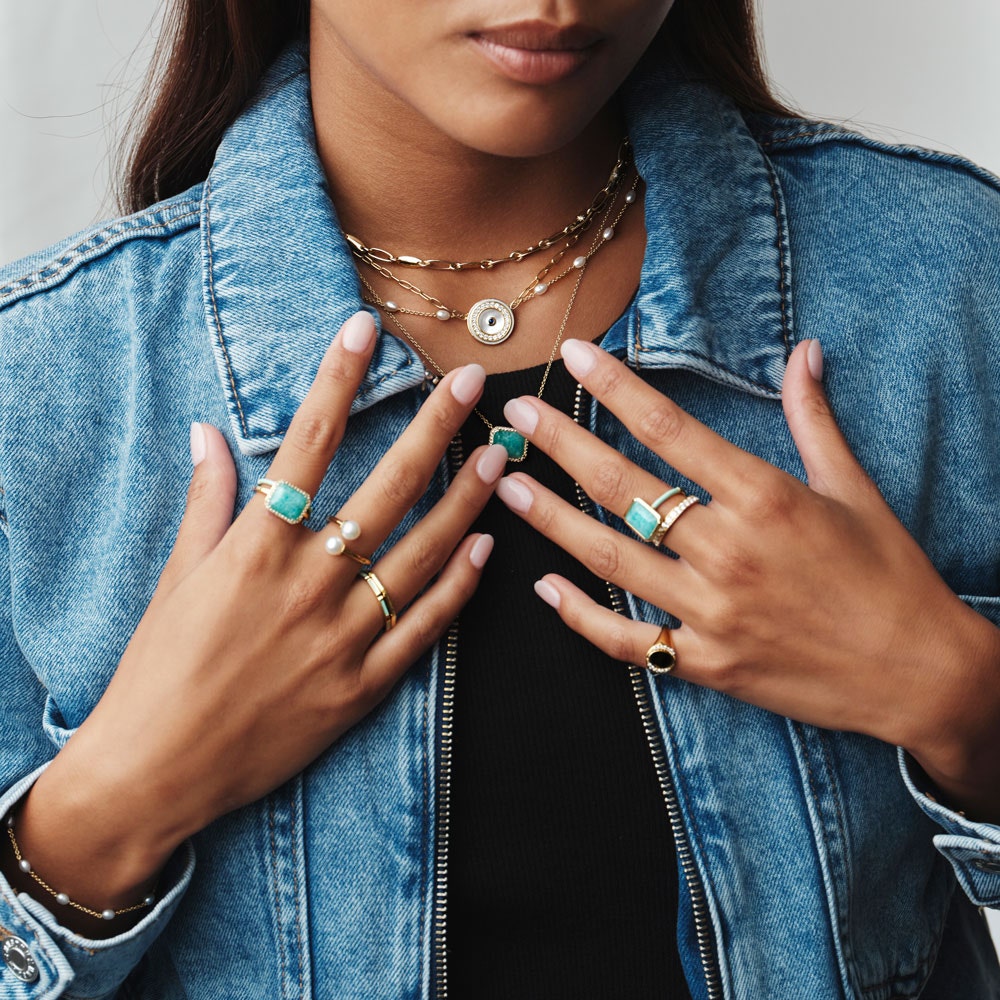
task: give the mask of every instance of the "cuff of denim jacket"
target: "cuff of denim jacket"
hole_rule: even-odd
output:
[[[62,995],[72,981],[74,996],[103,1000],[114,995],[122,982],[168,923],[191,880],[195,862],[193,846],[187,841],[170,859],[162,875],[160,896],[148,914],[122,934],[107,939],[89,940],[61,925],[53,912],[29,895],[15,892],[0,873],[0,949],[12,948],[22,956],[26,950],[29,957],[15,962],[30,981],[14,974],[6,959],[0,966],[0,995],[6,1000],[51,1000]],[[0,816],[5,815],[28,790],[49,764],[45,764],[0,795]],[[15,937],[23,944],[8,944]]]
[[[900,771],[907,788],[922,810],[927,815],[947,832],[933,836],[933,842],[938,851],[950,862],[963,889],[974,904],[992,908],[1000,907],[1000,826],[971,821],[961,813],[950,809],[938,802],[931,793],[922,790],[917,786],[924,778],[918,778],[908,753],[901,747],[897,748]]]

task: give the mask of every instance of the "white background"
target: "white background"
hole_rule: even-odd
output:
[[[881,138],[959,153],[1000,174],[1000,135],[996,105],[1000,90],[1000,60],[996,55],[1000,29],[1000,4],[991,0],[785,0],[758,0],[769,68],[780,92],[788,101],[811,116],[841,121]],[[0,0],[0,263],[27,254],[116,211],[108,192],[109,136],[120,131],[142,82],[159,16],[160,3],[149,0]],[[1000,916],[992,914],[995,937],[1000,937]]]

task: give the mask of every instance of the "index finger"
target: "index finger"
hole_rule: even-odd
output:
[[[273,482],[283,481],[312,496],[319,488],[344,434],[351,406],[371,358],[375,340],[375,324],[370,312],[360,311],[350,317],[341,327],[321,361],[313,383],[295,414],[266,475]],[[264,497],[257,501],[256,494],[247,507],[264,506]]]
[[[567,368],[592,396],[614,413],[636,440],[643,444],[692,482],[698,483],[716,500],[726,504],[744,494],[765,469],[771,468],[766,462],[733,444],[709,428],[645,382],[620,361],[589,342],[577,340],[566,340],[560,349]]]

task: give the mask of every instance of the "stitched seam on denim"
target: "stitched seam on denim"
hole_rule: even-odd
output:
[[[717,900],[719,898],[714,882],[712,870],[705,859],[707,855],[695,815],[694,810],[687,809],[685,817],[689,831],[693,831],[704,861],[704,872],[703,879],[708,882],[712,889],[713,898]],[[690,793],[686,784],[683,768],[678,768],[676,774],[667,761],[675,786],[684,787],[686,801],[691,802]],[[671,736],[676,751],[677,742],[669,713],[663,711],[663,717],[667,729]]]
[[[56,261],[49,262],[46,266],[0,287],[0,300],[31,289],[33,285],[38,285],[58,277],[71,266],[94,251],[110,249],[115,243],[115,238],[121,236],[140,236],[171,227],[176,223],[198,215],[197,210],[174,216],[162,222],[130,226],[120,223],[97,232],[88,234],[87,239],[70,248]],[[198,203],[194,201],[178,203],[179,208]],[[58,266],[53,270],[46,269],[58,262]]]
[[[304,951],[301,930],[301,914],[298,872],[298,839],[296,835],[298,810],[297,804],[298,796],[292,795],[291,830],[293,888],[295,912],[296,945],[298,953],[298,974],[299,994],[300,1000],[305,1000],[304,985],[304,964],[306,956]],[[298,786],[303,794],[301,776],[298,780]]]
[[[277,934],[280,958],[281,984],[281,995],[283,999],[287,996],[286,988],[287,976],[287,970],[281,913],[280,897],[277,873],[278,855],[275,836],[274,795],[268,797],[268,819],[272,860],[272,881],[274,892],[275,915],[277,922]]]
[[[424,821],[421,825],[420,849],[421,853],[420,903],[419,914],[418,949],[419,960],[422,964],[424,954],[425,924],[427,916],[428,898],[427,883],[429,875],[428,863],[430,848],[427,833],[430,814],[429,759],[428,743],[431,676],[428,670],[429,676],[424,692],[422,715],[422,769]],[[436,649],[440,654],[440,643]]]
[[[739,381],[769,393],[774,393],[774,388],[747,377],[721,363],[717,359],[686,349],[670,349],[673,353],[706,362],[732,376]],[[645,348],[640,345],[637,350],[644,353],[659,353],[664,348]]]
[[[237,406],[242,432],[247,439],[251,438],[243,410],[230,358],[223,334],[215,292],[214,279],[214,257],[212,243],[211,216],[211,177],[205,181],[205,219],[206,239],[209,261],[209,291],[216,328],[217,338],[222,351],[231,389]]]
[[[798,132],[793,135],[758,139],[758,143],[769,148],[782,145],[799,138],[833,135],[837,135],[845,138],[849,138],[855,134],[847,130],[826,128],[815,130]]]
[[[843,815],[842,802],[836,782],[834,770],[831,764],[828,751],[828,741],[824,730],[817,727],[815,730],[820,746],[826,778],[831,791],[838,830],[842,843],[842,848],[845,853],[845,869],[851,870],[850,843],[847,833],[847,825]],[[847,934],[846,912],[842,918],[838,912],[838,919],[841,923],[842,939],[846,953],[845,957],[852,961],[853,955]]]
[[[787,320],[787,285],[785,267],[785,251],[784,230],[780,209],[780,196],[775,173],[769,161],[764,157],[772,194],[774,214],[776,226],[775,246],[778,254],[779,270],[779,292],[781,303],[781,314],[782,334],[787,358],[790,354],[789,339],[790,333]]]
[[[793,720],[792,727],[797,736],[802,753],[802,758],[805,762],[810,790],[815,801],[819,802],[820,798],[817,790],[806,739],[801,723]],[[840,929],[839,899],[835,898],[837,930],[840,937],[841,944],[843,947],[843,936]],[[821,859],[817,856],[817,862],[822,867]],[[825,900],[827,895],[824,887],[823,895]],[[845,953],[844,958],[846,965],[848,957]],[[830,882],[834,884],[831,872]],[[817,845],[817,855],[819,851],[819,845]]]

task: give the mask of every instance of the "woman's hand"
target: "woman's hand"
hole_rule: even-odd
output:
[[[940,787],[985,819],[1000,818],[1000,630],[956,598],[882,498],[841,435],[820,385],[822,358],[816,340],[799,345],[788,362],[783,395],[786,418],[805,467],[809,485],[727,442],[646,384],[621,363],[587,342],[567,341],[562,352],[570,372],[647,447],[711,495],[711,503],[691,507],[671,527],[664,543],[681,557],[675,561],[652,546],[597,522],[519,472],[500,481],[497,492],[508,506],[602,577],[677,617],[683,624],[671,634],[677,655],[676,675],[806,723],[865,733],[909,749]],[[598,504],[621,517],[636,497],[651,501],[669,487],[545,403],[524,396],[507,404],[506,419],[563,467]],[[557,610],[564,622],[614,658],[642,665],[660,626],[628,620],[598,605],[562,577],[549,574],[535,588]],[[812,349],[816,378],[811,375],[806,353]]]
[[[503,472],[507,453],[497,445],[471,456],[437,505],[372,567],[399,613],[398,625],[385,632],[385,615],[352,557],[327,553],[324,543],[337,529],[316,532],[279,520],[256,494],[231,524],[237,476],[224,440],[216,429],[204,426],[202,443],[194,436],[196,466],[176,543],[151,601],[102,699],[29,793],[17,823],[23,852],[50,884],[93,909],[128,905],[141,899],[159,868],[182,840],[222,814],[257,799],[295,775],[384,699],[409,665],[441,635],[473,592],[493,543],[489,535],[464,536]],[[346,543],[366,557],[378,549],[424,492],[446,449],[482,392],[483,368],[471,364],[445,376],[409,426],[338,515],[361,525],[361,537]],[[315,493],[345,432],[350,406],[371,357],[375,330],[371,315],[361,312],[346,322],[323,360],[313,386],[296,414],[266,476]]]

